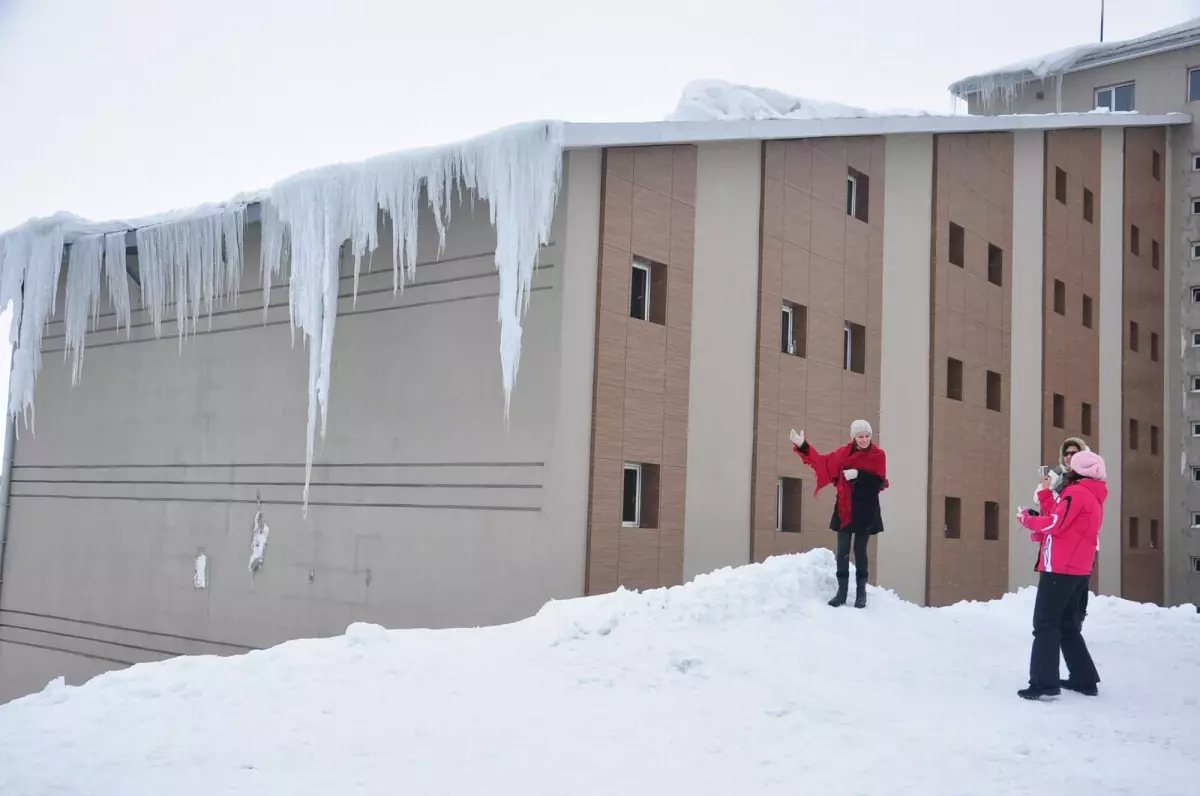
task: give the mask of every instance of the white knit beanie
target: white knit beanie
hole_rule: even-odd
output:
[[[851,438],[855,437],[861,434],[873,434],[872,428],[869,422],[863,419],[857,419],[851,425]]]

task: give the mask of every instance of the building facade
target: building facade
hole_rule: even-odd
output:
[[[1157,346],[1148,365],[1130,346],[1126,345],[1125,412],[1129,438],[1127,465],[1123,470],[1126,573],[1131,577],[1130,597],[1161,593],[1169,604],[1200,603],[1200,269],[1200,128],[1194,123],[1170,127],[1164,144],[1140,134],[1126,138],[1129,164],[1151,157],[1151,185],[1144,169],[1128,170],[1124,176],[1128,243],[1137,235],[1141,255],[1126,245],[1126,291],[1124,295],[1128,337],[1139,332],[1138,347]],[[1021,64],[964,79],[950,88],[974,114],[1075,113],[1104,109],[1123,112],[1191,114],[1200,100],[1200,20],[1194,20],[1130,41],[1091,45],[1037,60],[1048,66],[1036,76]],[[1167,466],[1162,470],[1166,514],[1146,520],[1150,508],[1143,497],[1160,482],[1130,468],[1161,447]],[[1161,229],[1165,220],[1166,235],[1147,252],[1140,237],[1146,228]],[[1160,292],[1167,313],[1147,332],[1146,312],[1155,313]],[[1165,412],[1162,425],[1146,428],[1144,417],[1155,414],[1160,403]],[[1139,267],[1147,255],[1151,258],[1151,270]]]
[[[73,684],[108,669],[184,654],[240,652],[298,637],[336,634],[356,620],[396,627],[444,627],[502,623],[532,615],[546,600],[676,585],[708,571],[830,545],[831,489],[814,496],[812,478],[786,441],[789,428],[802,428],[821,451],[847,443],[852,420],[867,418],[888,453],[891,487],[883,496],[886,531],[872,542],[872,580],[921,605],[988,599],[1033,582],[1036,550],[1011,519],[1066,435],[1081,435],[1107,458],[1113,489],[1100,555],[1098,592],[1163,602],[1164,458],[1170,453],[1163,361],[1176,350],[1165,331],[1170,182],[1163,170],[1181,114],[1032,117],[933,117],[685,124],[567,125],[565,163],[551,239],[540,255],[508,422],[496,366],[496,240],[484,207],[457,209],[440,253],[433,218],[425,219],[417,282],[393,297],[387,233],[353,298],[349,257],[343,264],[328,433],[317,453],[307,511],[302,504],[305,352],[289,347],[286,286],[264,293],[256,275],[246,275],[239,299],[181,345],[136,311],[129,334],[101,312],[79,384],[55,358],[65,349],[62,314],[51,319],[37,391],[37,427],[16,442],[0,591],[0,700],[30,692],[60,674]],[[247,567],[257,517],[270,529],[260,568]],[[259,223],[245,227],[246,262],[257,262]]]

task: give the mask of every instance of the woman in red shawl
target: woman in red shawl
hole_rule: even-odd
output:
[[[827,454],[820,454],[805,440],[803,431],[791,430],[790,435],[795,451],[816,474],[816,493],[831,483],[836,488],[836,500],[829,528],[839,534],[836,553],[838,592],[828,603],[835,607],[844,605],[847,599],[850,551],[853,544],[856,572],[856,608],[864,608],[866,604],[866,584],[868,577],[868,544],[870,536],[884,531],[878,494],[889,486],[886,474],[886,455],[882,449],[872,444],[872,428],[867,420],[855,420],[851,426],[852,442]]]

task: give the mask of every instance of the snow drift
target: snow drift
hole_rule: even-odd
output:
[[[843,118],[865,118],[885,116],[921,116],[930,115],[922,111],[898,110],[876,112],[839,103],[797,97],[774,89],[728,83],[721,80],[707,79],[694,81],[685,86],[676,109],[666,117],[665,121],[727,121],[792,119],[805,120]]]
[[[1033,591],[1027,590],[992,603],[925,610],[873,589],[868,610],[831,609],[823,603],[834,586],[832,554],[821,550],[701,577],[684,587],[552,603],[530,620],[504,627],[449,631],[389,631],[355,624],[340,638],[299,641],[233,658],[188,657],[104,675],[79,688],[55,683],[39,694],[0,707],[0,793],[120,796],[239,794],[565,794],[903,794],[1194,793],[1200,770],[1193,739],[1200,711],[1200,618],[1192,607],[1167,610],[1109,598],[1096,598],[1085,627],[1104,681],[1098,699],[1066,694],[1056,703],[1027,703],[1014,696],[1027,670]]]

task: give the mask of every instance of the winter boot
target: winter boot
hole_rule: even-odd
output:
[[[1086,696],[1098,696],[1098,688],[1096,684],[1092,683],[1085,683],[1068,678],[1060,680],[1060,687]]]
[[[856,596],[854,604],[854,607],[860,609],[866,607],[867,597],[867,583],[866,579],[856,579]]]
[[[1030,686],[1017,692],[1021,698],[1034,701],[1045,699],[1053,699],[1059,697],[1061,693],[1060,687],[1054,686],[1040,686],[1030,685]]]
[[[838,580],[838,589],[836,595],[827,603],[832,607],[839,607],[845,604],[847,600],[848,586],[848,576],[840,576],[836,579]]]

